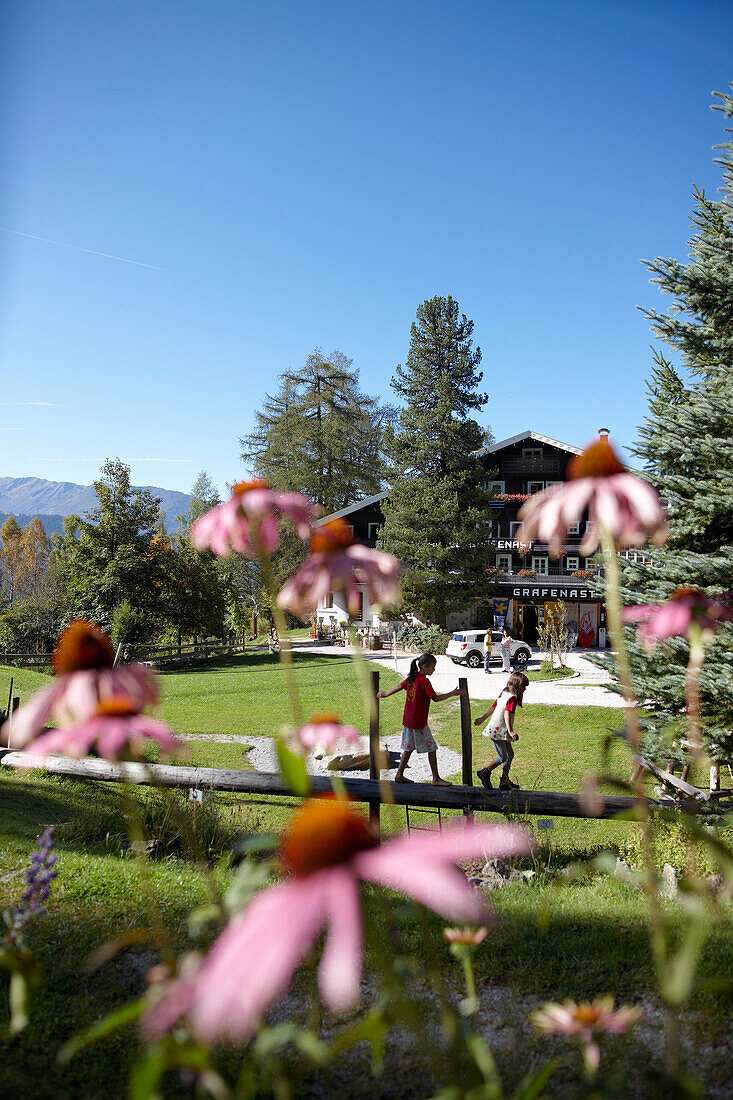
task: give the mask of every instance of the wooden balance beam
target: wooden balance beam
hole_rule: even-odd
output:
[[[4,751],[0,759],[0,765],[16,770],[41,769],[47,773],[72,777],[87,781],[120,782],[164,787],[265,795],[296,796],[279,774],[233,769],[133,763],[113,764],[102,759],[87,757],[77,759],[61,756],[42,756],[29,752]],[[506,813],[577,818],[609,818],[634,806],[634,798],[619,796],[601,797],[601,811],[597,814],[588,814],[577,794],[538,791],[506,791],[461,785],[443,788],[427,783],[398,783],[388,782],[394,804],[457,810],[466,813],[481,812]],[[384,803],[381,783],[376,779],[342,778],[340,782],[351,799],[376,807]],[[332,789],[329,777],[311,776],[312,794],[330,793]]]

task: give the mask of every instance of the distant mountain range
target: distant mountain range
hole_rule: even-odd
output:
[[[0,525],[11,514],[22,527],[34,517],[39,517],[48,535],[62,531],[63,519],[66,515],[73,514],[83,516],[97,507],[97,498],[92,486],[79,485],[74,483],[50,481],[33,477],[15,478],[0,478]],[[140,486],[161,501],[168,530],[175,531],[177,518],[188,510],[191,495],[153,486]]]

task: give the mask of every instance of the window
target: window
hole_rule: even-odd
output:
[[[378,538],[380,527],[381,525],[377,522],[370,522],[368,525],[368,539],[371,540],[376,541]]]
[[[544,556],[532,556],[532,569],[539,574],[548,575],[548,557]]]
[[[491,481],[487,482],[486,487],[489,493],[495,494],[498,493],[505,493],[505,482],[497,480],[498,481]]]
[[[525,463],[540,465],[542,458],[542,448],[522,448],[522,458]]]
[[[580,534],[580,522],[575,523],[571,524],[567,527],[567,533],[571,535],[576,535]]]
[[[545,482],[537,480],[528,480],[527,485],[527,491],[529,495],[531,495],[543,491],[545,487]]]
[[[484,537],[489,538],[494,538],[494,521],[491,519],[483,520],[480,526],[482,528]]]
[[[511,521],[509,524],[509,536],[511,540],[516,540],[516,531],[521,525],[520,521]]]
[[[599,563],[593,558],[586,558],[585,564],[585,568],[590,571],[597,572],[599,567]]]
[[[566,572],[569,573],[576,571],[580,568],[579,561],[580,561],[579,557],[575,556],[568,556],[565,563],[566,567]]]
[[[512,562],[511,555],[504,555],[498,554],[496,557],[496,567],[501,571],[505,573],[512,573]]]
[[[364,591],[359,589],[359,602],[357,614],[350,617],[351,621],[363,622],[364,618]]]
[[[563,481],[547,481],[545,484],[545,488],[551,493],[557,492],[557,489],[563,485]]]
[[[326,608],[333,608],[334,604],[334,592],[330,590],[324,599],[323,606]]]

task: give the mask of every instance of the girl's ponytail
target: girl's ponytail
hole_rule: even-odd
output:
[[[418,674],[426,667],[435,664],[436,660],[433,654],[429,653],[422,653],[419,658],[415,658],[411,663],[407,679],[408,683],[413,683]]]

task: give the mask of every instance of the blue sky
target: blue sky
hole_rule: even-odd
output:
[[[459,2],[289,2],[25,2],[3,5],[0,53],[0,115],[4,168],[0,182],[0,474],[90,483],[106,456],[130,461],[135,482],[185,490],[205,468],[221,488],[243,475],[237,438],[251,429],[254,411],[280,371],[300,366],[316,345],[351,356],[365,390],[391,399],[390,377],[406,356],[416,306],[433,294],[451,294],[474,323],[489,400],[483,418],[499,439],[528,428],[580,446],[604,424],[622,446],[631,444],[644,414],[651,334],[636,305],[665,306],[638,260],[661,255],[686,256],[693,183],[714,192],[721,180],[710,147],[723,138],[723,119],[708,106],[733,78],[733,5],[727,2]]]

